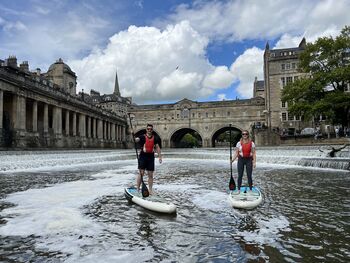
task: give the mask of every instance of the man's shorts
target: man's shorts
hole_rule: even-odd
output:
[[[154,153],[149,154],[141,153],[140,154],[139,158],[139,162],[138,169],[140,169],[150,171],[154,171],[155,169],[155,163],[154,165],[155,160]]]

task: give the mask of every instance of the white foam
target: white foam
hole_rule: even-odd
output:
[[[5,198],[6,202],[14,203],[16,206],[5,209],[0,213],[8,222],[0,227],[0,235],[7,236],[28,236],[33,235],[42,237],[37,244],[50,249],[72,254],[79,253],[79,247],[88,245],[92,242],[97,242],[95,238],[87,239],[88,238],[79,239],[79,235],[86,235],[95,237],[99,235],[104,227],[103,225],[83,215],[81,208],[85,205],[92,203],[95,199],[105,195],[122,195],[124,186],[136,177],[134,173],[123,174],[115,170],[113,171],[106,171],[95,175],[96,180],[89,180],[68,182],[41,189],[31,189],[21,192],[14,193],[9,195]]]
[[[210,190],[208,190],[203,193],[203,191],[197,193],[192,200],[193,203],[197,206],[203,209],[221,212],[222,211],[226,209],[228,209],[229,205],[227,199],[227,194],[223,192],[216,191]]]

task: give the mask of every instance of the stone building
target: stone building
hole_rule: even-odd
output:
[[[270,49],[268,42],[265,48],[264,57],[264,83],[265,113],[267,116],[267,125],[275,130],[279,130],[283,129],[288,131],[289,134],[294,134],[294,132],[299,131],[305,126],[310,124],[302,122],[300,116],[295,116],[289,113],[287,103],[282,103],[281,98],[281,93],[283,89],[288,83],[293,82],[299,78],[305,76],[306,74],[298,70],[299,60],[300,53],[304,51],[306,44],[305,38],[303,38],[298,47],[278,49]],[[256,80],[256,84],[260,83]]]
[[[38,69],[34,72],[30,72],[28,62],[24,62],[18,66],[16,57],[12,56],[1,62],[0,69],[0,146],[7,147],[64,147],[68,148],[87,147],[103,148],[108,147],[124,147],[126,139],[126,119],[111,112],[86,102],[76,95],[76,74],[60,59],[50,66],[48,72],[43,73]]]
[[[101,95],[100,92],[93,90],[90,91],[90,95],[83,92],[79,92],[79,96],[86,102],[94,105],[112,113],[118,115],[116,116],[125,117],[126,115],[128,110],[128,106],[130,106],[132,102],[132,98],[130,97],[122,97],[120,93],[117,72],[116,74],[114,92],[111,94],[105,94]]]
[[[255,77],[255,79],[253,89],[253,98],[258,97],[266,98],[265,97],[265,90],[264,81],[262,80],[257,80],[257,77]]]

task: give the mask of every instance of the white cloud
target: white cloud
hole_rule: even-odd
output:
[[[350,19],[349,13],[350,7],[350,1],[346,0],[330,0],[312,1],[308,0],[292,1],[273,0],[257,1],[253,0],[237,1],[232,0],[230,1],[195,1],[192,5],[186,4],[179,5],[174,14],[168,15],[168,20],[174,23],[186,19],[190,21],[192,27],[200,33],[212,40],[237,41],[248,39],[272,39],[280,37],[283,34],[300,35],[304,34],[308,38],[326,31],[330,31],[339,32],[344,25],[350,25]],[[162,24],[161,20],[156,23]]]
[[[227,88],[232,82],[234,78],[234,75],[229,70],[226,66],[219,66],[215,68],[215,69],[212,73],[206,76],[203,82],[204,86],[209,88],[218,89]]]
[[[108,46],[102,50],[98,50],[81,60],[70,61],[69,64],[79,77],[78,82],[78,88],[82,88],[86,91],[93,89],[105,93],[113,93],[115,73],[118,67],[118,77],[120,89],[122,96],[132,96],[134,101],[138,103],[144,103],[159,100],[178,100],[186,97],[190,99],[203,98],[214,93],[215,90],[228,87],[232,83],[233,75],[226,66],[215,67],[208,62],[205,52],[208,42],[207,38],[201,36],[191,27],[187,21],[174,25],[169,25],[163,32],[154,27],[142,27],[130,26],[127,31],[122,31],[111,37]]]
[[[222,93],[221,93],[217,95],[218,100],[221,101],[222,101],[227,99],[226,94]]]
[[[254,48],[247,49],[243,54],[239,56],[231,66],[230,69],[239,83],[239,85],[237,88],[237,92],[244,98],[251,98],[253,94],[253,85],[255,77],[258,77],[258,79],[263,79],[263,55],[264,51],[256,47],[252,47]]]

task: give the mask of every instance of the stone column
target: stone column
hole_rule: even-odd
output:
[[[55,106],[53,109],[53,126],[54,134],[62,135],[62,108],[58,107]]]
[[[75,136],[76,136],[77,132],[76,134],[77,129],[76,124],[76,119],[77,115],[76,117],[76,112],[73,112],[73,122],[72,135]]]
[[[103,139],[103,121],[99,119],[97,121],[97,138],[99,139]]]
[[[119,125],[117,125],[117,140],[120,141],[121,139],[121,126]]]
[[[37,132],[38,128],[38,115],[37,108],[38,110],[38,105],[37,101],[34,101],[33,104],[32,120],[32,122],[33,132]]]
[[[26,100],[24,97],[20,96],[16,96],[15,111],[14,129],[23,130],[25,130],[26,124]]]
[[[86,137],[86,129],[85,131],[86,123],[86,119],[84,114],[79,114],[79,132],[81,137]]]
[[[69,136],[70,127],[69,123],[70,115],[68,110],[66,110],[65,119],[65,123],[66,135]]]
[[[106,141],[107,137],[107,132],[106,125],[106,121],[103,121],[103,125],[104,129],[103,132],[104,130],[103,135],[103,139],[105,139]]]
[[[91,135],[91,117],[88,116],[87,119],[88,117],[88,126],[87,137],[89,138],[93,137]]]
[[[114,142],[116,139],[115,134],[116,136],[115,132],[116,128],[115,130],[115,124],[113,123],[111,123],[111,138]]]
[[[49,122],[48,119],[48,104],[45,103],[44,106],[44,124],[43,122],[44,133],[48,133]]]
[[[125,141],[126,134],[125,133],[126,129],[125,131],[125,126],[120,127],[122,128],[121,134],[122,136],[121,140],[124,141]]]
[[[4,128],[3,127],[3,92],[4,91],[0,90],[0,129]]]
[[[96,130],[96,120],[97,119],[93,118],[92,123],[92,136],[93,138],[97,138],[96,133],[97,135]]]

